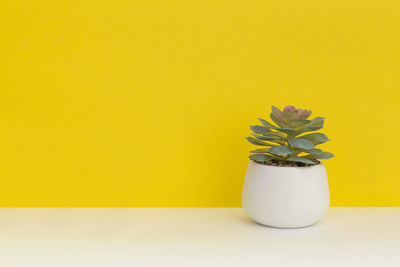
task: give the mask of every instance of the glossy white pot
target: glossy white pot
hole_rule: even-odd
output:
[[[260,164],[250,161],[247,171],[242,196],[242,201],[243,207],[249,216],[255,221],[261,224],[273,227],[286,228],[297,228],[309,226],[320,220],[324,215],[328,209],[330,200],[329,193],[329,189],[325,167],[323,163],[317,165],[304,167],[285,167],[271,166]]]

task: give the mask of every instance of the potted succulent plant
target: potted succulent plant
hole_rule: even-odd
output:
[[[315,147],[330,140],[325,134],[313,132],[323,128],[324,117],[316,117],[308,120],[312,112],[309,110],[297,109],[293,106],[286,106],[283,111],[272,105],[271,118],[275,125],[263,119],[259,119],[262,125],[249,126],[253,132],[252,137],[246,137],[249,142],[262,148],[251,151],[250,158],[243,189],[242,200],[243,207],[249,216],[258,223],[269,226],[283,228],[297,228],[312,225],[322,218],[329,206],[329,190],[325,166],[318,160],[333,158],[333,154]]]

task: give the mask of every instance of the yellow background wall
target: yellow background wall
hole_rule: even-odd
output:
[[[322,147],[336,154],[336,158],[326,161],[331,191],[331,206],[367,206],[400,205],[400,121],[400,1],[386,1],[155,1],[11,1],[2,1],[0,12],[1,37],[0,48],[1,63],[0,112],[0,206],[239,206],[242,185],[248,161],[248,151],[254,147],[243,139],[258,116],[267,117],[271,104],[281,107],[287,104],[313,109],[314,114],[327,117],[325,133],[333,140]]]

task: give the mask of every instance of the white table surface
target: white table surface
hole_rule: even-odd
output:
[[[268,228],[252,222],[241,208],[4,208],[0,209],[0,267],[29,266],[110,266],[114,267],[123,266],[245,266],[400,266],[400,206],[391,208],[331,208],[321,222],[311,227],[299,229],[284,229]]]

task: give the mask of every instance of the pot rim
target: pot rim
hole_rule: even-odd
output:
[[[322,161],[318,161],[321,163],[309,166],[277,166],[262,164],[258,163],[253,160],[250,160],[250,164],[257,166],[259,166],[269,168],[279,168],[296,169],[301,169],[308,168],[306,169],[313,168],[320,166],[325,166],[323,162]]]

